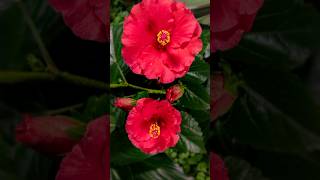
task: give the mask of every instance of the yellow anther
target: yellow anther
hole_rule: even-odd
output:
[[[153,123],[152,123],[150,127],[149,132],[150,137],[154,138],[158,138],[160,135],[160,126],[158,126],[157,122]]]
[[[163,46],[167,45],[170,41],[170,34],[169,32],[165,30],[161,30],[157,35],[157,40],[159,44]]]

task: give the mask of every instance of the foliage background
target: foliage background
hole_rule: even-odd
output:
[[[228,169],[230,178],[237,180],[264,179],[280,180],[287,179],[294,180],[299,179],[312,180],[320,178],[318,170],[320,169],[319,148],[320,137],[319,90],[319,48],[320,38],[319,5],[317,1],[290,0],[265,0],[262,8],[258,14],[252,32],[246,34],[238,46],[228,51],[214,54],[214,59],[210,71],[223,72],[232,89],[237,89],[238,97],[229,112],[217,120],[213,125],[213,134],[210,139],[210,146],[224,158]]]
[[[26,22],[26,17],[30,16],[33,22],[53,60],[61,72],[67,72],[80,77],[94,79],[107,84],[109,80],[108,75],[109,70],[108,57],[106,51],[108,51],[107,44],[103,44],[90,41],[82,40],[74,35],[71,31],[64,23],[62,17],[49,6],[46,0],[27,0],[19,1],[5,0],[0,2],[0,122],[0,179],[5,180],[54,180],[59,167],[62,156],[49,156],[35,151],[15,141],[15,134],[14,129],[16,124],[22,120],[22,113],[28,113],[36,116],[47,115],[65,115],[73,117],[85,123],[107,112],[108,101],[105,88],[99,88],[82,84],[81,80],[78,82],[68,81],[62,78],[45,79],[40,76],[33,76],[36,74],[50,73],[46,67],[40,51],[30,28]],[[27,11],[27,15],[22,12],[20,1]]]
[[[192,131],[183,132],[184,141],[180,141],[177,147],[162,154],[151,157],[142,154],[130,144],[123,129],[126,114],[121,110],[110,107],[112,115],[111,155],[112,178],[117,179],[153,179],[162,178],[185,179],[195,177],[201,179],[208,177],[208,152],[213,150],[225,159],[230,179],[238,180],[263,179],[281,180],[286,179],[294,180],[299,179],[310,180],[319,179],[320,159],[319,153],[320,139],[319,106],[320,102],[319,81],[319,57],[320,28],[319,19],[319,2],[310,0],[265,0],[265,4],[258,15],[252,31],[245,36],[238,46],[231,50],[214,54],[209,58],[207,49],[198,57],[189,74],[181,80],[190,90],[175,106],[184,111],[184,127],[192,127]],[[105,89],[90,87],[68,82],[61,79],[46,81],[38,79],[17,79],[17,76],[7,76],[4,72],[9,70],[16,72],[46,72],[42,58],[31,32],[17,3],[10,0],[0,1],[0,155],[0,179],[17,180],[23,179],[38,180],[54,179],[62,157],[45,156],[14,141],[14,129],[16,124],[21,121],[21,112],[27,112],[35,115],[60,114],[71,116],[81,121],[86,122],[106,112],[115,96],[133,95],[137,98],[148,96],[156,98],[164,96],[127,89],[112,92],[110,100],[105,94]],[[108,66],[111,65],[111,83],[121,83],[120,76],[115,60],[117,60],[128,81],[150,88],[164,88],[153,82],[148,84],[145,79],[131,74],[121,60],[120,49],[121,22],[135,1],[112,1],[111,17],[112,21],[112,63],[109,64],[106,45],[82,40],[74,36],[64,24],[61,17],[43,0],[28,0],[24,2],[54,61],[61,70],[108,83]],[[208,109],[209,102],[208,65],[203,62],[210,59],[211,73],[219,71],[224,73],[237,91],[238,97],[229,112],[211,124]],[[187,2],[201,22],[205,31],[202,36],[204,42],[208,43],[209,38],[207,1],[195,0]]]

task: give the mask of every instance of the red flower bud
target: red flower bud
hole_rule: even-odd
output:
[[[79,128],[83,127],[83,124],[71,118],[62,116],[50,116],[32,117],[29,115],[25,115],[23,121],[16,126],[16,140],[41,152],[48,154],[63,154],[70,151],[75,144],[78,143],[79,139],[75,137],[72,137],[71,131]]]
[[[116,98],[115,103],[114,101],[114,106],[128,111],[132,109],[135,105],[136,104],[136,100],[135,100],[131,98]]]
[[[225,86],[225,80],[223,75],[219,73],[215,73],[211,79],[211,116],[212,120],[215,120],[220,116],[224,115],[232,106],[237,97],[234,93],[230,92]]]
[[[172,103],[173,102],[179,99],[184,93],[184,89],[181,85],[177,84],[167,89],[166,94],[166,99],[170,102]]]

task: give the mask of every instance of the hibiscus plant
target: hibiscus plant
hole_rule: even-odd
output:
[[[0,0],[0,180],[125,180],[129,179],[146,180],[230,180],[318,180],[320,165],[320,112],[319,71],[320,23],[319,2],[314,0],[95,0]]]
[[[110,104],[111,108],[110,117],[111,121],[110,152],[111,178],[116,179],[209,179],[209,152],[206,148],[206,140],[209,134],[210,114],[210,76],[209,55],[210,28],[205,20],[199,21],[205,16],[209,16],[209,1],[201,1],[197,3],[190,1],[183,2],[167,0],[161,1],[149,0],[141,1],[118,1],[112,2],[111,11],[111,37],[110,42],[111,68],[111,80],[110,84],[111,92]]]

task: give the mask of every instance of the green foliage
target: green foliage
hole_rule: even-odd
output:
[[[180,139],[176,147],[180,150],[183,151],[187,152],[200,153],[205,153],[206,151],[204,146],[203,135],[203,134],[200,127],[199,126],[197,121],[191,116],[187,113],[183,112],[181,112],[182,116],[182,119]]]
[[[230,179],[240,180],[261,179],[318,179],[319,175],[315,174],[315,169],[319,168],[319,158],[318,154],[320,141],[319,136],[320,129],[319,116],[319,107],[305,82],[312,57],[319,45],[319,12],[309,4],[307,5],[301,0],[285,0],[281,1],[271,0],[266,0],[257,17],[252,31],[245,35],[238,46],[225,52],[219,53],[218,69],[226,74],[233,74],[235,82],[227,85],[231,87],[237,87],[240,96],[227,114],[219,118],[211,135],[222,154],[226,155],[225,161],[229,170]]]
[[[186,76],[182,78],[180,83],[186,88],[183,97],[174,104],[178,110],[184,110],[188,111],[198,109],[202,114],[206,114],[206,118],[194,118],[186,112],[182,112],[183,119],[181,129],[180,140],[177,145],[176,148],[172,149],[173,153],[161,153],[153,156],[145,154],[131,144],[124,129],[127,116],[127,112],[124,111],[111,105],[111,145],[111,156],[112,177],[115,179],[188,179],[192,177],[201,176],[204,172],[204,178],[208,177],[208,166],[204,167],[204,162],[207,166],[206,157],[205,139],[207,139],[202,132],[202,128],[208,128],[209,122],[209,101],[208,80],[210,72],[209,65],[205,60],[208,53],[208,48],[210,39],[210,32],[208,27],[204,27],[203,32],[201,37],[203,41],[203,49],[195,60]],[[140,78],[132,74],[123,60],[121,54],[121,46],[122,24],[123,16],[129,9],[119,12],[115,9],[116,16],[112,24],[111,59],[111,83],[123,83],[124,79],[122,75],[127,79],[134,80],[149,88],[155,87],[151,81],[140,80]],[[120,89],[114,92],[114,96],[128,95],[132,98],[137,99],[148,97],[161,100],[163,96],[149,94],[145,91],[133,91]],[[157,85],[159,89],[164,89],[178,82],[167,85]],[[160,157],[162,161],[154,161]],[[198,163],[202,164],[197,169]],[[178,155],[178,149],[181,153]],[[111,104],[114,102],[111,99]],[[167,154],[170,158],[166,157]]]

